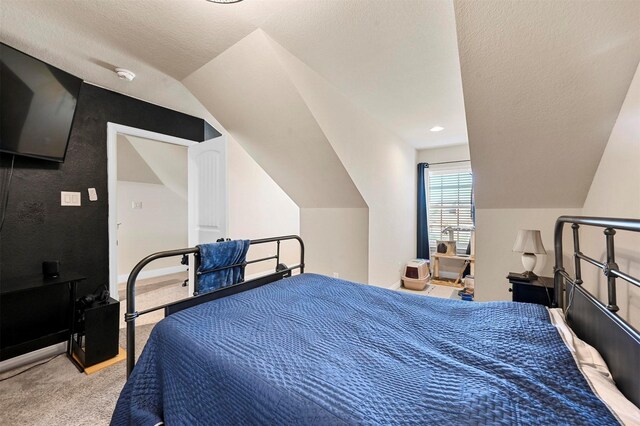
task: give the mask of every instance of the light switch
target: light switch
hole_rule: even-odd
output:
[[[95,188],[88,188],[88,193],[90,202],[91,201],[96,201],[98,200],[97,193]]]
[[[81,193],[79,192],[73,192],[61,191],[61,206],[81,206]]]
[[[132,204],[132,209],[142,209],[142,201],[133,201]]]

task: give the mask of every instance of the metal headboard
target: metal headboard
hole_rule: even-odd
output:
[[[615,313],[619,310],[616,294],[616,280],[620,278],[635,286],[640,287],[640,280],[620,270],[615,259],[615,247],[614,240],[617,230],[640,232],[640,219],[618,219],[610,218],[562,216],[556,222],[555,231],[554,306],[563,308],[569,325],[580,338],[596,348],[606,362],[617,386],[624,395],[636,405],[640,406],[640,333]],[[604,228],[604,233],[606,248],[606,262],[600,262],[582,252],[580,247],[579,230],[581,225]],[[599,268],[607,278],[607,305],[601,302],[582,287],[582,261]],[[565,270],[563,264],[563,230],[565,222],[571,224],[573,236],[575,276],[573,279]],[[568,303],[564,304],[565,284]]]
[[[197,271],[200,261],[198,247],[165,251],[152,254],[141,260],[133,269],[127,281],[127,310],[125,314],[125,321],[127,325],[127,379],[135,367],[135,321],[139,316],[163,309],[166,316],[192,306],[248,290],[291,276],[293,270],[298,269],[300,273],[304,273],[304,258],[305,250],[303,240],[297,235],[285,236],[251,240],[250,246],[274,242],[276,243],[276,251],[275,255],[226,266],[201,272]],[[184,255],[194,254],[195,264],[191,266],[196,270],[194,288],[196,292],[194,296],[174,302],[157,306],[140,311],[136,311],[135,304],[135,286],[138,275],[147,264],[159,259]],[[275,260],[276,265],[275,272],[217,290],[202,294],[197,294],[198,285],[198,276],[236,267],[244,267],[250,264],[267,261]],[[300,259],[299,264],[289,267],[280,263],[280,243],[287,240],[297,240],[300,247]]]

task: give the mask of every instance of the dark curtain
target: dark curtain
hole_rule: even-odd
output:
[[[427,208],[427,198],[425,180],[425,174],[428,168],[428,163],[419,163],[417,167],[417,219],[417,259],[430,259],[429,248],[428,231]]]
[[[471,216],[473,225],[475,226],[475,203],[473,187],[472,185],[471,196]],[[471,274],[471,270],[470,265],[468,265],[463,273],[463,276],[467,276]],[[468,246],[466,250],[466,254],[469,255],[471,254],[471,240],[470,238]]]
[[[475,204],[474,185],[473,178],[472,176],[472,180],[471,199],[471,216],[473,225],[475,226],[475,218],[476,220],[475,213]]]

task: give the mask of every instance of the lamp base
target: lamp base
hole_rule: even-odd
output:
[[[536,255],[532,253],[527,253],[523,253],[521,258],[523,266],[526,271],[522,274],[531,280],[534,280],[538,278],[536,274],[533,271],[536,265],[537,261]]]

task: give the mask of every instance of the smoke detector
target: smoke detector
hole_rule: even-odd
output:
[[[128,81],[132,81],[135,77],[135,73],[129,70],[122,68],[115,68],[115,71],[119,78],[119,79]]]

